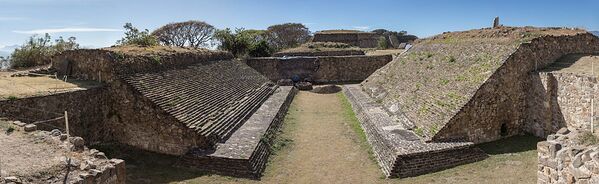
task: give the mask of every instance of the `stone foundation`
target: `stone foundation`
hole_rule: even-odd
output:
[[[358,82],[362,81],[375,71],[385,65],[392,60],[392,55],[382,55],[380,56],[337,56],[315,57],[302,57],[280,58],[273,57],[259,58],[251,58],[247,59],[246,63],[266,77],[273,81],[277,81],[281,79],[291,79],[296,77],[302,80],[308,79],[308,81],[319,83],[345,83]]]
[[[180,164],[184,166],[223,175],[254,178],[259,178],[266,166],[268,158],[271,153],[270,145],[274,138],[275,133],[278,131],[282,124],[288,108],[293,98],[297,92],[297,89],[290,87],[281,87],[266,101],[262,105],[227,141],[217,146],[216,150],[193,150],[184,156]]]
[[[599,145],[584,146],[579,144],[575,141],[580,132],[563,128],[557,134],[549,135],[547,141],[540,142],[537,144],[538,156],[538,184],[565,183],[590,184],[595,183],[599,183]]]
[[[376,102],[360,89],[362,88],[358,85],[344,85],[343,91],[350,102],[366,134],[368,142],[372,147],[375,156],[384,174],[388,177],[409,177],[441,170],[459,165],[473,162],[481,160],[487,157],[485,153],[474,145],[472,142],[454,142],[426,143],[411,130],[407,129],[401,122],[401,120],[396,120],[388,115],[381,105]]]

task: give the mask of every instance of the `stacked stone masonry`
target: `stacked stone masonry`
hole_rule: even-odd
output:
[[[358,82],[362,81],[375,71],[392,60],[392,55],[383,55],[379,56],[335,56],[313,57],[299,57],[279,58],[275,57],[257,58],[250,58],[245,62],[250,66],[272,81],[277,81],[281,79],[291,79],[297,77],[302,80],[307,79],[312,82],[321,83],[343,83]]]
[[[331,51],[320,51],[300,52],[280,52],[273,54],[273,57],[288,57],[307,56],[342,56],[361,55],[365,55],[365,52],[361,50],[333,50]]]
[[[184,156],[181,164],[220,174],[256,178],[260,176],[266,166],[267,160],[271,153],[270,144],[274,137],[274,135],[281,126],[285,115],[290,104],[298,89],[292,87],[286,86],[284,87],[279,87],[275,93],[236,131],[226,142],[219,144],[215,150],[205,151],[207,150],[195,150],[190,152]]]
[[[359,47],[364,48],[375,48],[379,45],[377,41],[379,37],[376,33],[362,32],[316,32],[314,35],[313,42],[334,42],[345,43],[350,45]]]
[[[586,146],[577,143],[577,138],[578,134],[583,133],[575,130],[571,130],[564,128],[559,130],[556,134],[549,135],[547,141],[539,142],[537,145],[538,157],[538,168],[537,172],[539,184],[569,183],[576,184],[588,184],[599,183],[599,146],[595,145]]]
[[[441,170],[463,164],[478,161],[487,157],[485,153],[474,145],[472,142],[449,142],[427,143],[422,140],[411,130],[400,123],[403,120],[397,120],[392,117],[376,102],[360,89],[362,88],[358,85],[345,85],[342,90],[348,98],[367,136],[368,141],[372,147],[375,156],[384,173],[388,177],[409,177]]]

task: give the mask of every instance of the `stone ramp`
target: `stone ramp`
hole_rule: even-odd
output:
[[[223,143],[217,145],[216,150],[193,150],[182,157],[181,165],[219,174],[243,177],[256,178],[260,177],[266,165],[268,158],[271,153],[270,146],[274,133],[280,128],[284,117],[291,102],[297,91],[294,87],[284,86],[277,89],[271,97],[267,99],[249,119]]]
[[[273,93],[277,86],[248,66],[240,62],[228,60],[229,61],[216,61],[191,65],[185,68],[152,73],[137,73],[122,77],[126,82],[162,109],[204,137],[214,144],[224,141],[229,136],[250,117],[253,112]]]
[[[395,120],[389,116],[382,107],[365,93],[362,90],[360,85],[344,85],[343,90],[351,104],[367,136],[368,141],[372,147],[375,156],[385,176],[390,177],[409,177],[436,171],[467,163],[478,161],[488,157],[485,153],[474,145],[472,142],[453,142],[431,143],[424,142],[421,138],[412,131],[407,129],[401,121],[407,121],[407,117],[399,117],[400,121]]]

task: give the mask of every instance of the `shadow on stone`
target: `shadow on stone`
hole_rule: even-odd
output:
[[[342,90],[341,87],[334,85],[326,85],[328,86],[317,87],[312,90],[311,91],[311,92],[321,94],[332,94],[340,92]]]

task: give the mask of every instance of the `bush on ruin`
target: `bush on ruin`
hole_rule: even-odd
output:
[[[188,47],[196,48],[209,46],[212,39],[216,30],[214,26],[202,21],[186,21],[184,22],[170,23],[161,27],[154,31],[150,34],[155,37],[159,43],[159,44],[167,46]]]
[[[66,40],[60,37],[53,42],[52,43],[50,35],[46,33],[43,37],[39,37],[36,35],[30,37],[28,41],[23,45],[15,50],[11,55],[10,59],[11,67],[16,68],[25,67],[29,67],[46,64],[50,63],[50,58],[55,54],[57,54],[67,50],[73,50],[79,48],[79,44],[76,43],[76,37],[71,37]]]
[[[284,24],[280,24],[271,26],[267,28],[268,37],[268,41],[271,46],[277,50],[280,50],[288,48],[296,47],[304,43],[305,43],[311,39],[310,30],[302,24],[298,23],[286,23]]]
[[[231,53],[237,57],[244,57],[248,55],[255,57],[264,57],[269,56],[275,51],[272,47],[266,40],[266,35],[265,31],[259,30],[246,30],[242,28],[238,28],[233,32],[228,28],[226,29],[217,31],[214,36],[215,40],[220,43],[219,45],[219,49],[231,52]]]
[[[389,47],[389,45],[387,39],[385,37],[381,36],[381,38],[380,36],[377,42],[378,48],[379,49],[388,49]]]
[[[119,45],[135,45],[145,47],[155,46],[158,45],[158,41],[154,36],[149,33],[149,30],[145,29],[146,30],[141,31],[133,26],[131,23],[127,23],[123,26],[126,30],[125,35],[121,40],[118,40],[116,44]]]

